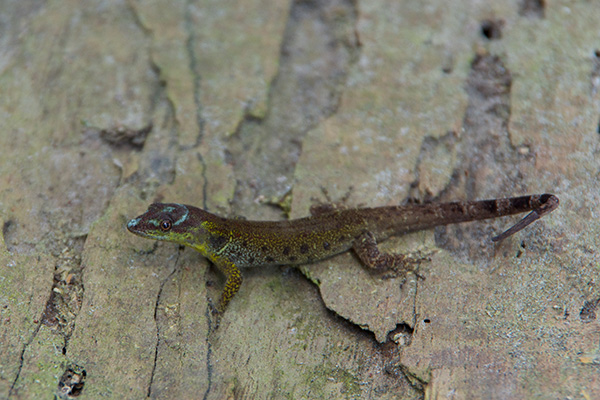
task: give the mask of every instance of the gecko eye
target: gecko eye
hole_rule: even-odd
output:
[[[168,220],[163,220],[160,224],[160,226],[161,230],[165,232],[170,230],[172,226],[171,222]]]

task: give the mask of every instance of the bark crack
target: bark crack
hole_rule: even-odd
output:
[[[192,19],[192,12],[191,7],[195,0],[189,0],[187,4],[187,10],[184,17],[185,29],[187,34],[186,45],[185,44],[189,60],[189,68],[192,74],[193,80],[193,95],[195,106],[196,122],[198,129],[198,133],[195,144],[191,147],[197,147],[201,142],[204,136],[204,130],[205,122],[202,116],[202,105],[200,93],[201,91],[201,75],[198,71],[198,66],[199,64],[196,52],[193,50],[196,46],[196,37],[194,27],[194,23]]]
[[[191,14],[192,15],[191,9],[194,0],[189,0],[187,4],[187,11],[185,14],[185,29],[187,36],[186,45],[189,61],[189,66],[193,79],[193,95],[195,106],[195,111],[196,123],[198,130],[196,141],[192,148],[198,147],[201,143],[204,137],[205,131],[205,122],[202,116],[201,87],[201,75],[198,71],[198,61],[196,53],[194,49],[196,46],[196,37]],[[203,208],[207,210],[207,188],[208,182],[206,174],[206,163],[202,154],[198,151],[197,157],[202,167],[202,195]]]
[[[280,51],[279,68],[269,87],[268,100],[268,110],[263,119],[249,114],[240,122],[227,147],[227,158],[233,167],[237,182],[233,203],[234,213],[254,214],[252,210],[262,206],[254,202],[255,198],[278,199],[285,197],[292,189],[295,168],[301,154],[304,137],[324,119],[334,114],[338,108],[350,68],[358,60],[359,44],[356,34],[357,6],[353,0],[328,0],[324,1],[296,1],[292,3]]]
[[[26,351],[29,346],[33,341],[37,335],[40,329],[42,321],[38,321],[37,325],[35,329],[32,333],[30,338],[23,346],[19,359],[19,365],[14,379],[9,390],[8,399],[10,399],[13,395],[17,397],[16,385],[20,377],[21,372],[24,364],[24,355]]]
[[[181,253],[181,250],[179,250],[173,269],[168,275],[161,283],[157,294],[154,311],[154,319],[156,326],[156,342],[153,362],[151,374],[150,379],[148,386],[147,397],[150,398],[152,397],[152,388],[154,381],[158,360],[159,351],[162,344],[161,321],[160,323],[158,314],[160,309],[163,292],[164,288],[166,284],[172,277],[178,269],[178,265]]]

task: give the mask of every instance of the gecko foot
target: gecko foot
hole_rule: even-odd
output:
[[[319,199],[310,197],[313,203],[310,208],[310,213],[312,216],[316,216],[333,212],[335,211],[344,210],[348,208],[347,204],[346,204],[353,190],[353,186],[350,186],[347,191],[342,198],[337,201],[332,200],[326,188],[321,186],[321,190],[327,202],[324,202]]]
[[[312,216],[316,216],[325,214],[341,209],[336,204],[326,203],[317,203],[310,206],[310,213]]]
[[[391,279],[403,276],[403,277],[410,273],[414,274],[418,279],[425,280],[425,277],[417,272],[419,265],[424,261],[431,261],[430,253],[423,255],[417,251],[416,255],[410,254],[387,254],[390,258],[389,264],[382,275],[382,279]]]
[[[391,277],[396,277],[411,272],[415,274],[418,278],[424,279],[425,278],[416,272],[418,265],[423,261],[430,261],[429,254],[423,255],[419,253],[415,256],[408,254],[390,253],[382,252],[378,249],[375,237],[371,232],[365,232],[357,238],[353,244],[354,251],[364,264],[370,268],[381,271],[387,272],[391,272]]]

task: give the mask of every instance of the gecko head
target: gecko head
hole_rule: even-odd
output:
[[[188,206],[175,203],[155,203],[150,205],[147,211],[143,214],[131,220],[127,224],[127,229],[131,232],[137,235],[148,238],[173,242],[185,245],[189,245],[192,239],[192,231],[190,228],[194,226]]]

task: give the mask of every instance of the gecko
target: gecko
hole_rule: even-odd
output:
[[[403,273],[414,272],[414,267],[421,260],[408,255],[385,253],[378,249],[377,244],[389,237],[449,224],[494,218],[530,211],[530,213],[506,231],[492,238],[495,243],[507,238],[558,207],[560,201],[554,194],[542,194],[489,200],[418,204],[401,206],[388,206],[369,208],[337,208],[327,204],[311,208],[311,216],[298,219],[278,221],[254,221],[237,218],[224,218],[193,206],[174,203],[152,203],[145,213],[127,222],[127,229],[134,234],[147,238],[171,242],[191,247],[213,263],[227,277],[218,305],[211,308],[218,320],[242,284],[242,274],[239,268],[268,265],[295,265],[313,263],[352,249],[365,266],[378,270],[395,270]]]

